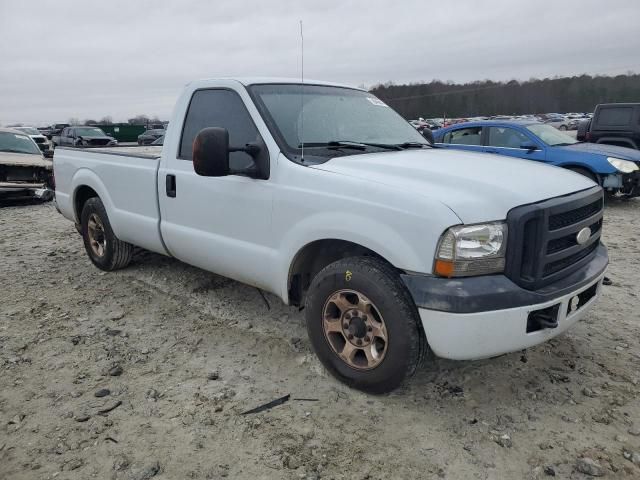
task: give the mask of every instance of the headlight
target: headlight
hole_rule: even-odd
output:
[[[619,171],[623,173],[630,173],[639,169],[635,162],[616,158],[612,157],[608,157],[607,160],[611,165]]]
[[[481,275],[500,272],[504,271],[507,234],[507,225],[503,222],[491,222],[482,224],[454,226],[448,229],[440,239],[435,260],[434,271],[437,275],[449,277]]]

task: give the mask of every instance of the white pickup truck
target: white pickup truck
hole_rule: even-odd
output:
[[[603,214],[603,190],[581,175],[529,161],[434,148],[407,121],[367,91],[333,84],[276,79],[200,80],[187,85],[177,103],[159,156],[117,148],[57,148],[54,157],[57,209],[79,226],[90,261],[105,271],[128,266],[135,245],[274,293],[289,305],[304,306],[309,337],[316,354],[331,373],[350,385],[371,392],[391,391],[413,372],[428,348],[441,357],[456,359],[486,358],[536,345],[557,335],[575,323],[595,304],[609,257],[600,240]]]

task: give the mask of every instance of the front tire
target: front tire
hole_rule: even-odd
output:
[[[90,259],[95,266],[105,271],[117,270],[125,267],[130,263],[133,253],[133,245],[119,240],[113,232],[106,211],[102,202],[98,197],[92,197],[84,205],[81,215],[81,233],[83,237],[85,249]]]
[[[323,365],[337,378],[348,385],[372,393],[384,393],[393,390],[414,373],[423,355],[426,345],[426,339],[420,326],[417,308],[395,269],[381,260],[370,257],[352,257],[337,261],[326,267],[315,276],[308,291],[305,304],[307,329],[313,348]]]

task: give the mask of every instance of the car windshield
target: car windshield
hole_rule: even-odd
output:
[[[526,128],[539,138],[546,144],[550,146],[558,146],[569,145],[579,143],[576,139],[568,135],[549,125],[543,124],[534,124],[526,126]]]
[[[367,153],[405,145],[418,146],[429,145],[423,136],[409,123],[383,102],[368,92],[343,87],[291,84],[263,84],[250,87],[264,116],[268,119],[274,134],[281,139],[290,153],[297,155],[301,153],[301,146],[304,141],[305,154],[309,148],[311,155],[336,156],[335,149],[346,148],[348,142],[352,147],[361,146]],[[349,154],[357,153],[356,148],[350,148]]]
[[[8,132],[0,132],[0,152],[6,152],[41,155],[41,152],[33,140],[27,135]]]
[[[87,137],[91,137],[106,136],[104,132],[100,129],[98,128],[76,128],[76,134],[79,136]]]
[[[39,135],[40,133],[36,128],[30,127],[16,127],[16,129],[21,131],[29,135]]]

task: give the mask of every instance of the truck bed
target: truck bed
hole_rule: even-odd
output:
[[[160,219],[157,188],[157,176],[161,148],[155,147],[116,147],[86,148],[56,147],[53,163],[56,180],[56,203],[61,213],[67,218],[79,224],[81,212],[76,211],[75,200],[80,196],[77,186],[81,185],[88,186],[97,193],[110,213],[109,218],[114,233],[122,240],[159,253],[167,253],[161,238],[159,227]]]

